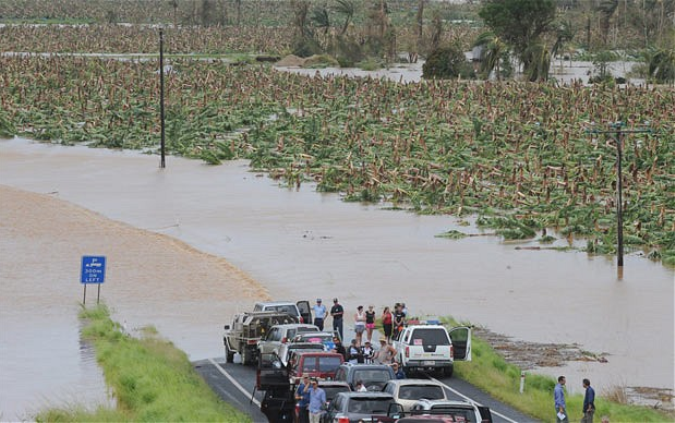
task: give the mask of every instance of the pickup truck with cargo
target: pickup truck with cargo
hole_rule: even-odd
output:
[[[234,315],[232,325],[224,325],[223,341],[226,361],[229,363],[233,362],[235,354],[239,353],[241,357],[241,363],[245,365],[255,363],[257,355],[257,345],[260,340],[272,326],[285,324],[298,323],[299,321],[298,317],[283,312],[269,311],[262,312],[246,312]]]

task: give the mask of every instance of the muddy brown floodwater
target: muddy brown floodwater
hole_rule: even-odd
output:
[[[38,144],[23,139],[0,140],[0,185],[0,209],[0,410],[3,420],[16,418],[47,404],[91,398],[106,400],[104,384],[87,345],[80,340],[77,314],[83,294],[79,279],[80,256],[89,254],[108,256],[107,278],[100,295],[113,311],[113,317],[131,330],[151,324],[195,360],[222,356],[221,329],[234,312],[249,309],[256,298],[307,299],[339,297],[350,315],[359,304],[374,304],[377,309],[404,300],[413,315],[451,315],[523,341],[576,345],[580,348],[606,358],[607,362],[572,362],[563,367],[538,368],[536,372],[567,375],[570,392],[581,392],[581,378],[590,377],[600,394],[609,387],[622,386],[673,389],[674,337],[674,271],[635,254],[626,256],[624,278],[617,280],[613,257],[592,257],[580,252],[516,249],[537,243],[504,243],[493,237],[471,237],[456,241],[434,237],[451,229],[477,233],[476,228],[462,226],[452,216],[422,216],[340,201],[340,196],[316,193],[310,184],[299,190],[281,188],[267,177],[250,172],[244,160],[211,167],[199,162],[170,157],[165,170],[158,169],[158,158],[137,153]],[[91,288],[87,302],[96,299]]]

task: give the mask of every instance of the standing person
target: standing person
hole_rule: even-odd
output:
[[[366,341],[364,346],[362,350],[363,355],[365,364],[372,364],[375,351],[374,350],[371,345],[371,341]]]
[[[344,346],[339,338],[335,337],[334,340],[335,347],[333,351],[337,353],[342,354],[344,361],[348,361],[347,352]]]
[[[310,391],[311,385],[310,380],[308,375],[303,375],[302,381],[297,390],[295,396],[299,410],[299,423],[309,423],[309,415],[308,408],[310,397]]]
[[[324,321],[327,315],[326,307],[322,303],[321,298],[318,298],[315,305],[313,307],[314,317],[315,315],[314,321],[314,325],[318,327],[321,332],[324,328]]]
[[[392,327],[393,317],[389,307],[385,306],[382,315],[382,321],[383,325],[384,335],[387,341],[391,340],[392,332]]]
[[[341,339],[343,338],[343,320],[344,310],[342,305],[338,303],[338,298],[333,298],[333,305],[331,308],[330,313],[332,317],[333,321],[333,330],[338,332]]]
[[[365,313],[366,318],[365,325],[366,323],[367,342],[372,342],[372,337],[373,331],[375,327],[375,317],[376,313],[375,313],[373,305],[369,305],[368,309]]]
[[[566,410],[565,395],[563,387],[566,383],[566,379],[563,375],[558,377],[558,382],[555,386],[554,391],[554,401],[556,412],[556,422],[563,423],[568,423],[569,421]]]
[[[395,348],[388,343],[385,339],[380,339],[380,348],[375,354],[373,361],[377,364],[389,364],[393,363],[395,357],[397,352]]]
[[[394,362],[392,365],[395,374],[395,378],[399,380],[401,379],[405,379],[406,377],[405,373],[398,363]]]
[[[594,388],[591,387],[589,378],[584,378],[582,384],[585,389],[585,393],[583,406],[583,410],[584,414],[581,423],[593,423],[593,419],[595,410],[594,400],[595,396]]]
[[[323,409],[327,401],[326,398],[325,391],[319,387],[317,379],[313,379],[311,383],[310,397],[309,402],[308,409],[309,413],[310,423],[320,423],[320,420],[323,413]]]
[[[402,331],[405,323],[405,316],[402,311],[400,303],[396,303],[393,315],[393,335],[394,339],[398,339],[399,335]]]
[[[348,362],[354,364],[363,363],[363,355],[360,346],[358,346],[356,339],[352,339],[351,344],[348,350]]]
[[[357,311],[354,316],[355,325],[354,328],[356,335],[357,346],[362,346],[362,341],[363,333],[366,327],[366,316],[363,310],[363,306],[359,305],[357,308]]]

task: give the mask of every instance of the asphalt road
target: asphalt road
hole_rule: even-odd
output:
[[[260,411],[259,406],[263,396],[261,392],[254,392],[255,378],[255,368],[251,366],[244,366],[240,364],[225,363],[223,358],[209,359],[193,363],[195,368],[212,388],[223,400],[228,402],[244,413],[249,414],[254,423],[266,423],[267,419]],[[465,400],[470,399],[477,403],[490,407],[494,423],[534,422],[533,419],[500,402],[469,383],[458,378],[457,377],[437,379],[443,383],[450,399]]]

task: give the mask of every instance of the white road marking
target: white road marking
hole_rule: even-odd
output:
[[[213,359],[209,358],[208,360],[218,369],[220,373],[224,375],[234,386],[242,392],[245,396],[250,397],[250,393],[240,384],[226,371],[217,363]],[[260,402],[256,399],[252,397],[252,402],[259,407],[261,406]]]
[[[442,382],[437,379],[430,377],[430,379],[440,383],[445,387],[452,392],[468,401],[473,403],[480,404],[480,403],[463,394],[455,389]],[[516,421],[511,419],[506,416],[491,409],[491,413],[498,416],[507,421],[511,423],[519,423]]]

